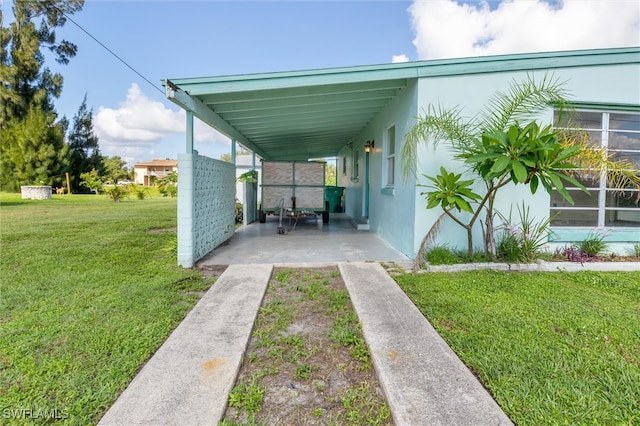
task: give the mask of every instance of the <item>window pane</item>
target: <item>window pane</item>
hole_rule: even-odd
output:
[[[640,133],[620,132],[610,132],[609,135],[608,147],[611,149],[634,150],[640,150]]]
[[[638,191],[628,191],[620,192],[608,190],[606,197],[606,207],[636,208],[640,210],[640,204],[638,201]]]
[[[614,151],[609,153],[612,154],[612,158],[617,161],[622,160],[627,160],[631,162],[634,166],[632,167],[636,170],[640,170],[640,151],[636,152],[626,151]]]
[[[389,186],[393,186],[394,184],[395,163],[395,157],[390,157],[387,161],[387,185]]]
[[[599,189],[600,175],[598,171],[594,170],[588,171],[588,169],[573,169],[571,176],[590,191]],[[568,186],[568,181],[563,183]]]
[[[640,211],[628,211],[606,210],[605,213],[605,226],[610,227],[640,227]]]
[[[393,126],[388,129],[388,155],[391,155],[395,154],[395,126]]]
[[[638,201],[638,191],[629,190],[621,193],[607,190],[605,216],[605,226],[630,227],[636,227],[640,226],[640,204]],[[625,210],[619,210],[615,208],[621,208]]]
[[[602,129],[601,121],[602,113],[596,112],[589,112],[581,111],[574,113],[564,113],[561,122],[558,122],[558,112],[554,110],[554,121],[557,127],[585,128],[590,129]]]
[[[619,130],[631,130],[640,131],[640,115],[636,114],[629,114],[611,113],[610,118],[609,128]]]
[[[588,134],[589,144],[591,146],[598,146],[598,147],[602,145],[602,132],[600,131],[588,131],[587,134]]]
[[[597,211],[575,210],[562,210],[560,211],[551,209],[550,214],[552,218],[551,222],[551,226],[586,226],[593,227],[597,225]]]
[[[575,203],[573,205],[564,199],[557,191],[553,191],[551,197],[551,207],[591,207],[598,208],[598,195],[599,191],[595,190],[591,190],[589,194],[585,194],[583,191],[577,190],[568,190],[569,194],[572,198]]]

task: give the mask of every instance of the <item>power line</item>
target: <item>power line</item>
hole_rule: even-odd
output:
[[[126,66],[152,86],[161,93],[165,96],[165,92],[158,86],[157,86],[135,69],[110,49],[106,45],[101,42],[95,37],[67,15],[67,14],[63,13],[63,15],[85,33],[116,58]]]

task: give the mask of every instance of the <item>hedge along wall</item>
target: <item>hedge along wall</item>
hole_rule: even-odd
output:
[[[199,260],[215,248],[233,236],[235,229],[235,165],[195,154],[178,154],[178,218],[177,222],[178,246],[178,264],[187,268],[191,267]]]

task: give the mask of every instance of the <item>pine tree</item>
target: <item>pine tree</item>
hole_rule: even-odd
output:
[[[64,135],[62,126],[52,125],[56,114],[32,105],[23,119],[14,118],[10,120],[7,130],[2,133],[2,146],[3,164],[1,177],[2,181],[2,189],[6,191],[18,191],[21,185],[62,185],[64,173],[68,168],[69,147],[64,142]],[[10,162],[5,160],[10,158]]]
[[[73,119],[73,126],[68,136],[68,142],[71,152],[71,161],[70,165],[72,180],[72,185],[74,188],[74,192],[84,188],[80,183],[80,175],[95,169],[102,173],[102,157],[100,153],[98,144],[99,140],[93,131],[92,110],[87,110],[87,97],[85,93],[83,101]]]
[[[56,42],[55,28],[63,26],[67,19],[66,15],[81,10],[85,0],[16,0],[12,8],[15,19],[9,26],[0,28],[0,135],[2,139],[0,146],[0,186],[4,190],[17,190],[20,185],[41,182],[53,183],[54,178],[68,169],[68,148],[64,143],[65,120],[57,120],[52,100],[61,94],[63,79],[59,73],[53,73],[45,65],[42,48],[50,49],[58,63],[65,64],[77,53],[76,45],[64,40]],[[43,126],[38,129],[33,126]]]

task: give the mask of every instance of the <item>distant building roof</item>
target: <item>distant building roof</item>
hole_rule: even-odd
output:
[[[143,162],[137,163],[133,166],[136,168],[141,167],[167,166],[174,167],[178,165],[178,164],[177,160],[169,159],[153,159],[152,161],[148,162]]]

